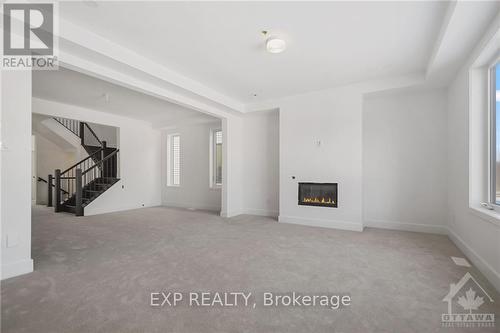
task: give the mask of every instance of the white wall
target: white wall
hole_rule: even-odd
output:
[[[222,119],[223,141],[223,180],[222,193],[221,216],[226,217],[232,217],[244,213],[243,200],[244,191],[243,184],[243,156],[245,155],[243,151],[243,118],[239,116],[232,116]]]
[[[422,82],[422,76],[416,75],[362,82],[336,88],[289,97],[261,104],[251,105],[248,109],[255,110],[260,108],[269,109],[273,106],[279,108],[280,155],[279,222],[295,223],[307,225],[362,231],[363,227],[362,164],[362,120],[363,98],[366,94],[411,86]],[[338,208],[329,208],[298,205],[298,182],[327,182],[338,183]]]
[[[500,290],[500,225],[496,225],[487,219],[474,214],[473,210],[469,208],[469,171],[468,108],[469,102],[468,97],[469,91],[467,70],[462,70],[448,89],[448,159],[448,173],[449,193],[448,197],[449,213],[448,225],[450,236],[455,242],[493,284]]]
[[[115,127],[94,123],[89,123],[89,125],[101,141],[106,141],[106,145],[109,147],[119,148],[119,144],[118,140],[119,136],[118,129]]]
[[[119,116],[71,105],[33,98],[33,112],[42,114],[79,120],[89,122],[97,122],[104,125],[117,127],[119,131],[120,153],[119,157],[120,163],[120,181],[96,199],[85,208],[85,215],[89,215],[145,207],[161,205],[161,138],[160,131],[153,129],[150,123]]]
[[[446,234],[447,202],[447,154],[446,95],[444,89],[434,88],[428,91],[410,91],[406,90],[369,96],[365,99],[363,109],[363,195],[364,225],[368,226],[415,231],[441,233]]]
[[[203,123],[184,124],[178,127],[162,131],[162,145],[163,165],[162,169],[163,175],[163,204],[167,206],[201,209],[221,212],[221,188],[210,188],[210,134],[212,129],[221,129],[221,121],[214,118],[215,122]],[[181,155],[181,175],[180,186],[167,186],[167,163],[166,155],[168,150],[167,141],[167,135],[176,133],[180,135]]]
[[[500,219],[498,214],[481,207],[481,202],[487,201],[488,185],[488,120],[487,68],[492,61],[498,57],[500,42],[500,12],[490,26],[449,87],[447,96],[448,104],[447,112],[448,132],[448,235],[455,243],[499,291],[500,289]]]
[[[243,212],[247,214],[261,215],[277,217],[279,208],[279,113],[276,111],[256,112],[245,115],[243,119],[243,144],[242,149],[244,153],[243,158],[243,186],[244,190],[243,197]]]
[[[237,208],[230,210],[230,216],[241,214],[251,214],[269,216],[278,216],[279,188],[279,119],[277,111],[251,113],[240,118],[229,119],[230,126],[234,123],[241,126],[240,130],[227,129],[224,133],[224,144],[227,149],[233,147],[232,160],[238,162],[238,166],[229,161],[233,168],[229,174],[234,176],[231,189],[238,192],[229,197],[229,202]],[[163,204],[169,206],[194,208],[221,211],[221,191],[209,188],[209,141],[210,129],[221,128],[221,121],[215,123],[184,125],[164,131],[162,135],[163,166]],[[181,135],[181,187],[166,187],[166,141],[167,135],[177,133]],[[222,210],[221,215],[228,216],[226,211]],[[226,169],[228,164],[225,159],[224,164]]]
[[[31,147],[32,143],[31,132],[31,71],[0,71],[1,93],[1,164],[1,220],[2,270],[1,275],[3,279],[33,271],[33,262],[31,258]]]
[[[362,222],[362,187],[361,183],[362,173],[361,167],[362,155],[362,124],[361,120],[362,110],[362,98],[361,90],[353,86],[286,98],[280,102],[280,181],[279,218],[280,222],[296,223],[361,231],[363,227]],[[338,208],[329,208],[297,205],[298,189],[298,182],[325,182],[338,183]],[[318,147],[317,141],[322,142]]]

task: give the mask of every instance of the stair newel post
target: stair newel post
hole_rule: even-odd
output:
[[[48,176],[48,202],[47,207],[53,207],[53,194],[52,190],[53,182],[53,177],[50,173]]]
[[[105,157],[106,143],[106,141],[102,141],[101,144],[102,149],[101,152],[101,161],[103,161]],[[105,174],[104,162],[102,162],[101,169],[101,177],[107,177],[106,172]]]
[[[79,122],[79,134],[81,142],[82,147],[84,144],[84,122]]]
[[[61,210],[61,171],[60,169],[56,169],[55,172],[55,203],[54,208],[55,212],[60,212]]]
[[[75,196],[75,210],[76,216],[83,216],[82,195],[83,195],[82,176],[82,170],[78,168],[76,170],[75,176],[75,180],[76,186],[75,184],[76,189]]]

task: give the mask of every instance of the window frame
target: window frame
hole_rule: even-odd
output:
[[[217,132],[221,132],[222,138],[222,146],[224,143],[224,137],[223,132],[221,128],[212,128],[210,131],[210,138],[209,142],[210,142],[209,152],[210,156],[209,161],[209,187],[213,189],[218,189],[222,188],[223,180],[222,178],[221,183],[217,183],[216,180],[217,176],[216,175],[217,169],[216,162],[217,164],[216,155],[216,141],[215,137]]]
[[[488,176],[488,202],[491,207],[496,213],[500,213],[500,202],[497,202],[496,197],[496,182],[497,180],[496,169],[497,151],[496,153],[497,134],[496,123],[497,119],[496,112],[497,112],[496,105],[496,74],[497,66],[500,66],[500,55],[488,66],[488,103],[487,101],[489,118],[489,146],[488,153],[489,151]]]
[[[180,133],[172,133],[167,135],[167,187],[180,187],[182,183],[181,179],[182,174],[181,169],[182,162],[181,164],[181,137]],[[178,137],[179,139],[179,181],[177,185],[174,181],[174,156],[173,145],[174,137]]]

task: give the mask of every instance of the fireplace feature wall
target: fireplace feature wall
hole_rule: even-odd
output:
[[[337,202],[338,193],[337,191],[338,183],[322,183],[300,182],[298,189],[298,204],[301,205],[313,206],[330,207],[334,208],[338,207],[338,200]]]

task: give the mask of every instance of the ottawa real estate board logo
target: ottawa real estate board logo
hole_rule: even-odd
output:
[[[490,305],[491,309],[494,301],[489,295],[468,271],[457,284],[450,284],[450,289],[448,294],[444,297],[443,302],[446,302],[448,306],[448,312],[442,314],[442,327],[448,327],[477,328],[495,327],[495,314],[487,311],[482,311]]]
[[[57,69],[57,44],[56,32],[57,22],[55,13],[57,3],[5,3],[2,5],[3,17],[3,40],[1,44],[3,48],[1,66],[2,69],[24,69],[47,70]]]

